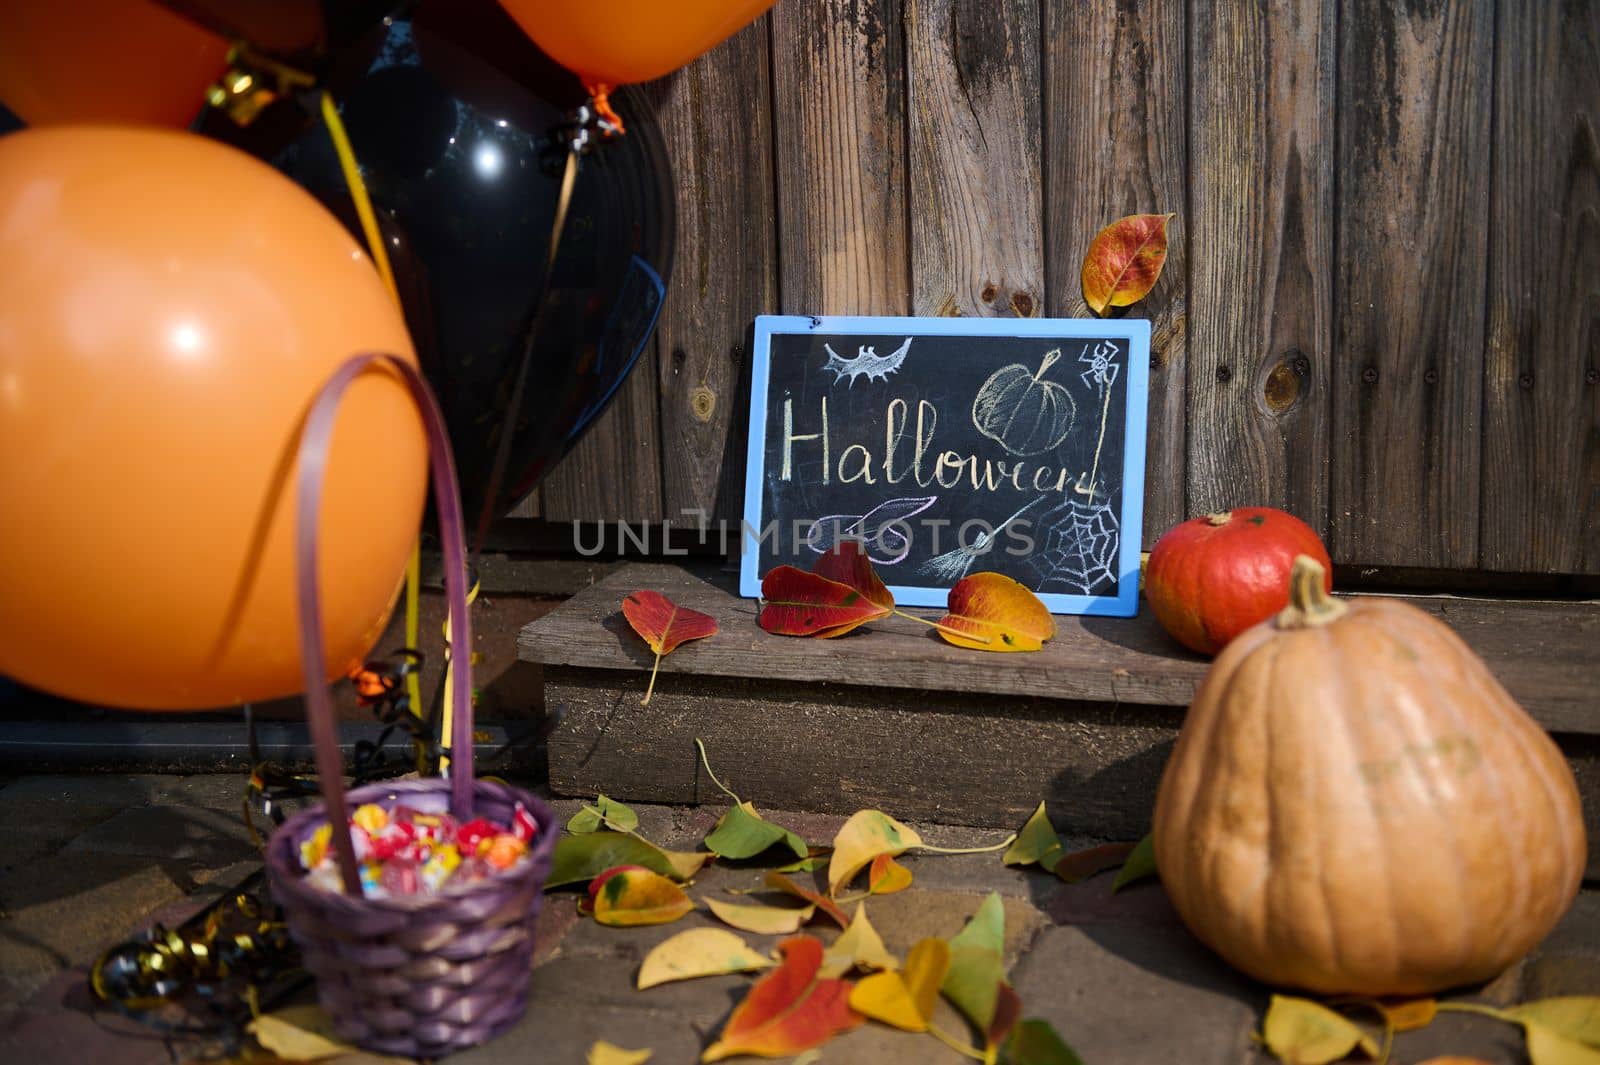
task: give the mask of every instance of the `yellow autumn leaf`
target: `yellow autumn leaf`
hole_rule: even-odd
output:
[[[880,811],[862,810],[853,815],[839,831],[834,840],[828,871],[829,894],[835,894],[881,854],[896,856],[911,848],[923,846],[922,840],[916,832]]]
[[[1373,1038],[1351,1021],[1321,1004],[1302,998],[1273,995],[1264,1021],[1262,1038],[1268,1049],[1285,1065],[1324,1065],[1342,1059],[1358,1046],[1370,1057],[1378,1056],[1378,1046]]]
[[[640,990],[665,983],[704,976],[756,970],[773,966],[774,962],[751,948],[739,937],[722,929],[700,928],[680,933],[660,943],[647,954],[641,965],[636,984]]]
[[[1053,638],[1057,629],[1054,617],[1030,589],[1011,578],[999,573],[981,572],[962,579],[949,591],[947,613],[939,622],[938,634],[948,642],[963,647],[994,652],[1023,652],[1040,650],[1044,642]]]
[[[950,967],[951,957],[949,945],[942,939],[928,938],[913,946],[903,970],[874,973],[859,981],[850,992],[850,1007],[868,1017],[908,1031],[917,1032],[926,1031],[937,1004],[941,984]]]
[[[635,1050],[627,1050],[603,1040],[594,1043],[588,1052],[585,1065],[642,1065],[652,1057],[653,1051],[649,1049]]]
[[[716,917],[732,927],[757,934],[774,935],[795,933],[813,914],[816,906],[784,907],[755,904],[737,904],[724,902],[716,899],[706,899],[708,907]]]
[[[1539,1023],[1524,1021],[1527,1054],[1532,1065],[1600,1065],[1600,1051],[1575,1040],[1567,1038],[1554,1029]]]
[[[910,887],[913,881],[913,875],[911,870],[897,862],[891,854],[879,854],[871,863],[869,873],[869,894],[882,895],[896,893]]]
[[[1429,996],[1396,1003],[1380,1004],[1380,1008],[1395,1032],[1400,1033],[1424,1028],[1434,1020],[1437,1012],[1437,1001]]]
[[[1533,1022],[1549,1029],[1569,1040],[1600,1047],[1600,997],[1588,996],[1564,996],[1523,1003],[1503,1011],[1505,1015],[1521,1023]]]
[[[258,1016],[247,1025],[247,1029],[264,1048],[278,1057],[292,1061],[315,1061],[351,1053],[356,1049],[339,1039],[334,1030],[331,1018],[319,1005],[301,1005]]]
[[[863,902],[858,904],[848,928],[826,949],[819,975],[825,978],[838,978],[855,967],[884,970],[898,969],[900,963],[886,948],[879,934],[869,921]]]

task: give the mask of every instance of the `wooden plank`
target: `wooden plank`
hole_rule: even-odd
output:
[[[520,633],[519,656],[547,665],[647,672],[654,658],[620,618],[622,596],[638,588],[655,589],[682,605],[714,616],[722,629],[716,638],[688,644],[661,661],[661,678],[694,676],[857,685],[884,694],[897,690],[1095,701],[1127,705],[1186,706],[1210,663],[1177,647],[1146,610],[1133,619],[1059,616],[1057,637],[1036,653],[987,655],[953,647],[915,623],[891,618],[834,641],[769,636],[755,625],[756,602],[737,597],[735,576],[714,570],[636,563],[621,569]],[[1501,601],[1438,596],[1401,597],[1448,622],[1537,720],[1551,731],[1600,733],[1600,713],[1593,698],[1600,685],[1600,603]]]
[[[1042,247],[1039,27],[1039,0],[908,0],[904,10],[907,64],[912,312],[919,315],[1040,316],[1044,305],[1044,265]]]
[[[648,707],[641,707],[644,674],[559,667],[546,669],[545,706],[562,717],[548,740],[550,784],[556,793],[588,797],[600,792],[624,801],[680,803],[725,802],[699,766],[694,738],[704,741],[714,765],[735,772],[740,797],[764,809],[792,809],[846,814],[878,807],[908,820],[1014,828],[1044,799],[1056,829],[1066,835],[1135,840],[1148,831],[1155,793],[1183,716],[1177,708],[1121,707],[1016,696],[973,696],[941,691],[888,692],[829,684],[675,675],[660,678]],[[1600,745],[1593,736],[1557,736],[1578,781],[1589,834],[1600,831]],[[1600,852],[1591,852],[1587,876],[1600,871]]]
[[[1338,264],[1333,379],[1331,554],[1339,562],[1467,568],[1477,563],[1486,227],[1489,183],[1493,0],[1423,5],[1400,0],[1344,0],[1340,16]]]
[[[740,796],[760,807],[850,814],[861,808],[882,808],[903,819],[1016,828],[1042,799],[1049,802],[1058,832],[1135,840],[1147,831],[1156,788],[1182,716],[1175,708],[1143,708],[1136,714],[1110,707],[1019,697],[970,697],[935,691],[892,694],[824,683],[780,682],[678,675],[660,677],[649,706],[641,707],[642,675],[552,667],[546,670],[546,707],[563,715],[549,739],[550,785],[558,793],[671,803],[717,801],[699,764],[693,738],[702,738],[718,767],[736,767]]]
[[[1204,250],[1190,264],[1191,342],[1188,346],[1187,499],[1190,513],[1216,511],[1243,504],[1266,504],[1288,509],[1320,531],[1327,527],[1328,388],[1331,369],[1334,0],[1292,0],[1268,5],[1249,0],[1192,5],[1190,74],[1191,248]]]
[[[755,315],[772,311],[776,301],[776,262],[768,19],[763,17],[661,85],[658,101],[660,119],[679,190],[675,273],[657,329],[661,355],[658,368],[663,461],[663,514],[673,521],[697,524],[699,518],[737,520],[742,511],[750,326]]]
[[[814,0],[776,5],[772,11],[775,152],[780,220],[780,307],[784,313],[906,314],[910,308],[905,186],[905,88],[902,27],[898,0]]]
[[[1600,221],[1600,2],[1502,3],[1498,4],[1493,121],[1493,166],[1489,220],[1488,335],[1485,358],[1481,565],[1488,569],[1533,572],[1600,573]]]
[[[1188,286],[1187,208],[1185,3],[1181,0],[1158,0],[1133,6],[1115,0],[1092,0],[1079,4],[1045,3],[1043,50],[1044,92],[1046,308],[1050,314],[1080,316],[1089,314],[1081,294],[1081,261],[1095,234],[1108,222],[1132,213],[1179,212],[1169,231],[1168,263],[1162,280],[1147,298],[1129,312],[1152,321],[1144,539],[1146,547],[1189,514],[1185,499],[1186,369]]]
[[[640,355],[639,360],[609,406],[571,452],[554,467],[540,485],[541,515],[546,521],[657,521],[662,514],[661,453],[657,405],[656,340],[652,337]]]

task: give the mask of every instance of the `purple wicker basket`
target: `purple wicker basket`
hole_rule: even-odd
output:
[[[327,681],[318,597],[315,530],[328,447],[340,397],[361,373],[393,371],[410,388],[426,424],[445,567],[450,623],[455,646],[472,646],[464,582],[466,567],[461,506],[444,424],[432,394],[413,366],[388,355],[361,355],[348,360],[325,385],[311,408],[302,435],[297,503],[298,590],[306,696],[324,804],[289,819],[270,838],[265,859],[269,881],[338,1034],[351,1042],[381,1053],[430,1058],[489,1040],[514,1024],[524,1012],[532,963],[535,923],[558,832],[551,809],[526,791],[473,778],[470,662],[451,670],[453,720],[451,777],[378,783],[343,794],[343,769]],[[363,895],[348,825],[348,809],[368,802],[390,809],[402,804],[426,813],[449,812],[463,822],[480,816],[508,826],[519,802],[539,825],[527,859],[498,875],[429,895],[369,899]],[[299,847],[324,823],[333,825],[332,841],[345,887],[343,895],[318,887],[304,876]]]

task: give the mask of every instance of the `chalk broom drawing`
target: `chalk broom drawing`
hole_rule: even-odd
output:
[[[981,533],[970,546],[961,546],[927,560],[918,567],[919,572],[941,583],[954,584],[966,576],[977,559],[991,550],[995,541],[1000,534],[1046,497],[1040,496],[1026,504],[994,529]]]
[[[938,496],[906,497],[889,500],[863,515],[832,515],[815,520],[808,528],[803,540],[806,547],[820,555],[835,550],[841,541],[852,540],[860,542],[871,561],[880,565],[895,565],[903,561],[910,551],[911,541],[907,534],[896,526],[933,505]]]
[[[848,377],[851,389],[858,377],[865,376],[869,382],[873,380],[884,381],[891,374],[897,372],[906,359],[913,338],[907,338],[901,346],[887,355],[881,356],[877,355],[873,346],[859,346],[857,355],[850,358],[841,357],[825,342],[824,347],[828,357],[822,369],[834,373],[834,385]]]
[[[1108,418],[1112,387],[1117,378],[1120,365],[1112,361],[1119,351],[1115,344],[1099,343],[1091,353],[1086,343],[1080,352],[1077,361],[1088,366],[1080,375],[1085,385],[1097,384],[1102,398],[1102,418],[1093,462],[1086,487],[1082,475],[1074,486],[1075,493],[1087,496],[1092,504],[1097,491],[1098,467],[1103,446]]]
[[[1120,527],[1114,509],[1108,504],[1095,505],[1074,500],[1068,500],[1045,514],[1041,520],[1044,548],[1029,560],[1040,578],[1037,589],[1041,591],[1065,590],[1087,595],[1104,583],[1117,581],[1116,569],[1120,544]]]
[[[1044,354],[1037,372],[1020,363],[1009,364],[992,374],[977,391],[972,408],[972,420],[977,429],[1015,456],[1033,456],[1048,452],[1059,446],[1071,431],[1076,417],[1076,404],[1067,388],[1060,383],[1044,379],[1044,375],[1062,356],[1059,348]]]

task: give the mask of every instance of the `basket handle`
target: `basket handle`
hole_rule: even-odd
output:
[[[319,787],[332,830],[332,841],[347,893],[360,896],[362,890],[350,832],[343,786],[343,765],[326,674],[321,606],[317,586],[317,524],[330,445],[339,405],[348,386],[364,372],[377,367],[394,371],[407,386],[421,414],[427,438],[443,558],[449,620],[453,645],[466,651],[455,656],[451,692],[454,710],[451,744],[452,813],[465,822],[473,817],[473,712],[471,696],[471,629],[464,582],[467,572],[460,493],[444,419],[435,396],[416,367],[389,353],[370,353],[349,357],[321,387],[305,420],[300,439],[295,547],[302,661]]]

